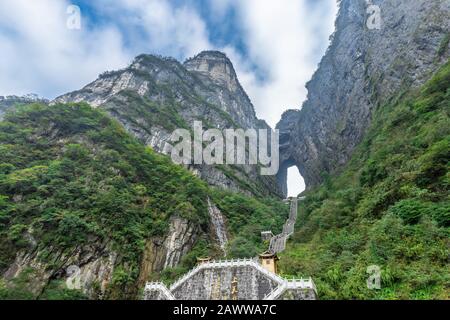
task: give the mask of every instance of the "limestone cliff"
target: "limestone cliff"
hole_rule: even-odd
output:
[[[148,240],[145,247],[141,263],[138,285],[141,289],[150,275],[155,272],[159,272],[168,267],[172,268],[176,266],[180,263],[182,257],[191,250],[197,239],[201,231],[195,224],[191,223],[185,219],[177,217],[172,217],[170,220],[169,232],[163,237],[154,237]]]
[[[183,258],[201,240],[213,249],[222,245],[210,229],[215,225],[208,209],[215,206],[209,199],[209,190],[206,184],[188,171],[173,163],[167,158],[147,149],[107,115],[84,104],[60,105],[31,104],[6,115],[6,121],[1,122],[0,148],[2,152],[0,176],[0,297],[49,298],[56,292],[59,298],[68,294],[67,287],[81,289],[72,292],[70,296],[83,294],[90,298],[134,298],[147,280],[164,269],[178,267]],[[68,286],[67,281],[76,282]],[[214,219],[218,220],[216,209]]]
[[[97,299],[101,298],[105,295],[108,285],[111,281],[114,269],[118,260],[118,254],[108,246],[107,243],[97,243],[94,238],[91,243],[87,245],[76,247],[68,252],[56,247],[39,248],[36,242],[32,248],[24,249],[16,254],[16,258],[3,275],[4,279],[10,281],[18,277],[27,277],[27,288],[37,299],[52,279],[65,279],[66,282],[74,280],[70,284],[71,288],[79,289],[88,296],[93,299]]]
[[[148,55],[140,55],[125,69],[102,74],[99,78],[82,89],[56,98],[54,102],[87,102],[93,106],[107,110],[114,118],[118,119],[127,130],[145,144],[162,153],[168,154],[171,149],[169,142],[172,131],[176,128],[192,128],[194,121],[202,121],[205,128],[216,128],[220,129],[231,128],[270,128],[264,121],[257,119],[252,103],[240,84],[232,64],[225,54],[215,51],[205,51],[181,64],[174,59]],[[279,194],[274,177],[260,176],[256,166],[211,166],[195,165],[190,168],[211,185],[223,187],[235,191],[242,191],[248,194]]]
[[[278,179],[281,187],[286,191],[286,171],[289,166],[296,165],[305,179],[308,188],[314,186],[322,181],[322,174],[335,172],[345,165],[355,147],[361,140],[370,121],[373,110],[404,90],[411,87],[419,87],[449,58],[450,2],[446,0],[416,0],[412,1],[394,0],[341,0],[336,25],[336,30],[329,48],[312,79],[307,85],[308,97],[300,110],[286,112],[276,127],[281,130],[280,143],[280,169]],[[380,9],[381,29],[369,28],[367,22],[373,13],[368,5],[377,5]]]

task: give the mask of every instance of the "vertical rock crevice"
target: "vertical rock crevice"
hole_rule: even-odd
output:
[[[226,246],[228,242],[228,238],[226,226],[224,217],[221,212],[214,204],[208,196],[207,203],[208,201],[208,211],[210,216],[211,222],[211,226],[213,229],[215,237],[224,255],[226,255]]]

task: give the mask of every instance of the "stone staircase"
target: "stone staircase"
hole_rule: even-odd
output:
[[[265,294],[262,300],[275,300],[280,298],[285,292],[290,290],[297,291],[307,291],[310,297],[316,297],[317,293],[316,288],[311,278],[307,279],[285,279],[261,266],[257,259],[236,259],[232,260],[223,260],[206,262],[198,265],[174,283],[168,289],[162,282],[148,282],[145,287],[144,296],[144,300],[162,299],[171,300],[176,299],[175,292],[183,285],[190,281],[195,281],[195,276],[204,270],[208,270],[211,274],[218,270],[224,271],[241,268],[250,268],[263,277],[269,279],[274,285],[273,289]],[[195,299],[195,297],[190,296],[189,299]],[[245,298],[250,299],[250,297]]]
[[[148,282],[145,287],[144,291],[144,295],[148,295],[152,292],[158,293],[162,296],[159,297],[162,301],[161,297],[165,300],[175,300],[175,298],[172,294],[162,282]]]
[[[317,292],[313,279],[286,279],[263,267],[260,263],[258,258],[247,258],[249,259],[214,260],[201,263],[177,280],[168,289],[162,282],[148,282],[145,287],[144,294],[144,300],[159,300],[163,299],[170,300],[176,299],[185,300],[215,299],[225,292],[234,292],[229,283],[235,283],[239,288],[239,299],[253,300],[257,299],[268,300],[287,299],[308,300],[317,298]],[[285,249],[287,239],[292,235],[297,217],[297,198],[291,198],[289,218],[284,225],[281,233],[272,237],[270,241],[269,252],[277,254]]]
[[[285,250],[287,239],[293,234],[296,221],[297,217],[297,213],[298,201],[296,197],[292,197],[290,200],[290,211],[288,219],[284,225],[283,224],[283,229],[281,233],[272,237],[270,241],[269,248],[269,252],[274,253],[279,253]],[[301,198],[302,201],[305,198]]]

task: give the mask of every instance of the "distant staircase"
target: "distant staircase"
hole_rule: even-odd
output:
[[[258,258],[251,258],[247,259],[219,260],[206,261],[201,263],[180,278],[168,288],[161,282],[148,282],[145,287],[144,292],[144,300],[161,299],[171,300],[178,299],[197,299],[212,298],[204,292],[213,285],[221,281],[224,275],[230,279],[236,278],[236,274],[241,274],[240,283],[243,287],[257,287],[258,295],[253,292],[241,292],[241,298],[271,300],[292,298],[291,299],[317,299],[317,291],[314,283],[311,278],[305,279],[286,279],[279,276],[275,272],[262,266]],[[285,249],[287,239],[293,234],[297,216],[297,198],[290,198],[290,211],[288,219],[284,225],[281,233],[270,238],[269,252],[275,255]],[[220,290],[227,290],[222,287]],[[265,284],[260,283],[262,280]]]
[[[297,216],[298,201],[296,197],[292,197],[290,200],[290,211],[288,219],[283,226],[283,229],[281,233],[272,237],[270,241],[269,248],[269,252],[276,254],[281,252],[285,250],[287,239],[293,234]]]

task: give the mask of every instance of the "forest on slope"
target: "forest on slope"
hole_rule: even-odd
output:
[[[160,279],[170,282],[194,266],[198,256],[222,257],[211,237],[206,197],[211,197],[221,209],[230,227],[229,255],[236,256],[255,254],[264,249],[259,237],[262,230],[280,228],[287,214],[287,207],[280,200],[252,198],[213,188],[181,166],[173,164],[169,157],[157,154],[126,132],[122,126],[105,112],[91,107],[85,103],[47,105],[36,103],[9,109],[0,125],[0,271],[2,275],[17,258],[26,255],[36,256],[36,260],[13,279],[0,278],[0,299],[63,299],[96,298],[79,290],[68,290],[65,282],[67,265],[86,263],[110,250],[117,254],[110,281],[103,299],[129,299],[140,298],[141,285],[139,281],[146,241],[150,238],[167,235],[170,218],[174,216],[184,218],[198,228],[200,236],[176,268],[168,268],[162,273],[144,274],[144,279]],[[80,251],[89,254],[85,261],[79,257]],[[100,288],[88,288],[95,293]]]
[[[310,276],[314,279],[321,299],[448,299],[450,278],[448,266],[450,230],[449,162],[450,158],[450,61],[430,81],[419,90],[405,91],[375,110],[370,127],[346,167],[334,176],[325,176],[323,185],[305,193],[306,199],[300,203],[296,231],[280,262],[282,272],[287,275]],[[381,289],[369,290],[365,282],[370,275],[366,269],[371,265],[378,265],[381,271]]]

